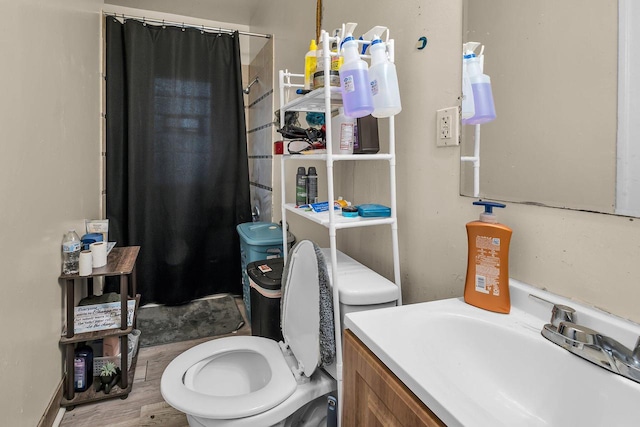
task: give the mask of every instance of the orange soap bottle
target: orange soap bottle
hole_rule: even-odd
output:
[[[464,299],[466,303],[488,310],[500,313],[510,313],[509,276],[508,262],[510,241],[513,231],[508,227],[497,222],[496,215],[492,213],[493,208],[505,208],[504,204],[492,202],[478,201],[472,204],[484,206],[485,210],[480,216],[480,220],[466,224],[468,240],[468,261],[464,295]]]

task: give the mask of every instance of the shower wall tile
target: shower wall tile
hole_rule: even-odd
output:
[[[273,124],[273,41],[269,40],[262,49],[255,57],[249,66],[247,84],[257,77],[259,81],[252,86],[246,103],[248,112],[247,129],[247,145],[249,160],[249,172],[252,210],[260,212],[259,221],[272,221],[272,198]]]

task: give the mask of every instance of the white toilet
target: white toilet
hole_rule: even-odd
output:
[[[282,299],[282,328],[284,343],[257,336],[238,336],[215,339],[191,348],[173,360],[164,371],[161,381],[161,393],[166,402],[186,415],[190,426],[282,426],[295,424],[303,418],[307,427],[324,425],[327,404],[326,395],[336,390],[335,364],[320,369],[320,321],[319,270],[314,244],[309,241],[302,241],[291,250],[288,271]],[[338,264],[340,279],[340,306],[342,313],[395,305],[399,291],[395,285],[340,252]],[[327,264],[331,258],[327,250],[323,250]]]

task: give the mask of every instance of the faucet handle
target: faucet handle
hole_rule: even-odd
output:
[[[633,351],[632,355],[635,360],[640,362],[640,337],[639,337],[633,350]]]
[[[560,323],[564,321],[574,323],[573,316],[575,313],[575,309],[565,305],[558,304],[554,304],[552,310],[552,314],[550,323],[556,328],[558,328]]]

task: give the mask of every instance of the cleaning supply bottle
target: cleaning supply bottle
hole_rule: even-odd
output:
[[[309,167],[308,172],[306,177],[306,181],[307,191],[306,190],[307,202],[308,204],[317,203],[318,201],[318,178],[317,173],[315,167]]]
[[[495,120],[496,116],[495,107],[491,87],[490,76],[483,74],[484,46],[482,48],[479,56],[476,56],[473,50],[480,44],[475,42],[469,42],[463,58],[463,91],[464,89],[464,74],[465,72],[473,94],[473,99],[474,113],[472,117],[465,118],[465,110],[463,106],[463,116],[462,123],[471,125],[482,124]]]
[[[495,215],[492,211],[493,208],[505,208],[504,204],[492,202],[477,201],[472,204],[484,206],[486,210],[480,216],[480,220],[466,224],[468,240],[468,259],[466,279],[464,293],[464,299],[466,303],[488,310],[500,313],[510,313],[509,276],[508,258],[509,254],[509,248],[512,231],[509,227],[498,223]]]
[[[310,43],[309,50],[306,54],[305,57],[304,82],[304,89],[309,90],[313,90],[313,76],[316,70],[316,53],[317,47],[315,39],[312,39]]]
[[[369,70],[370,83],[374,106],[374,110],[371,115],[378,118],[389,117],[398,114],[402,109],[401,105],[397,75],[395,64],[390,62],[386,52],[386,47],[384,42],[377,36],[373,40],[369,48],[371,55],[371,66]]]
[[[74,353],[74,391],[81,392],[86,390],[91,386],[93,379],[93,352],[92,348],[84,343],[79,344]]]
[[[298,167],[296,177],[296,206],[301,206],[307,204],[307,198],[306,177],[307,179],[305,167]]]
[[[339,71],[339,70],[342,65],[344,61],[344,57],[339,54],[338,49],[337,41],[334,40],[331,45],[331,50],[332,54],[336,54],[331,56],[331,70],[334,71]],[[335,38],[338,34],[339,30],[335,30],[334,32],[334,36]]]
[[[344,114],[344,107],[338,107],[338,114],[331,119],[332,154],[353,154],[354,146],[355,119],[348,117]]]
[[[476,42],[468,42],[463,44],[463,50],[462,89],[462,96],[461,115],[462,123],[465,124],[467,120],[474,116],[475,112],[473,93],[469,77],[468,64],[470,60],[475,57],[474,50],[481,44]]]
[[[360,58],[358,50],[358,41],[353,37],[352,33],[356,25],[351,23],[347,25],[347,35],[343,41],[341,47],[343,52],[344,62],[339,71],[343,104],[345,115],[354,118],[364,117],[372,113],[374,109],[373,100],[370,88],[370,82],[367,63]]]

